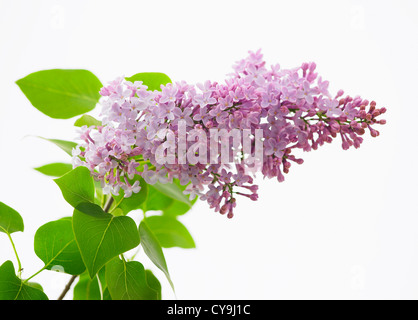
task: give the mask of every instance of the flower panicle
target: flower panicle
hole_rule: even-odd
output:
[[[140,185],[135,176],[139,175],[148,183],[169,183],[176,179],[183,185],[187,185],[184,192],[192,198],[198,196],[217,212],[233,217],[237,196],[246,197],[254,201],[258,199],[258,186],[254,184],[254,178],[258,172],[264,177],[275,178],[280,182],[284,181],[284,175],[289,172],[292,163],[302,164],[304,160],[294,155],[297,149],[307,152],[313,150],[340,137],[343,149],[359,148],[367,131],[373,138],[380,135],[375,125],[383,125],[387,122],[380,118],[386,111],[385,107],[378,108],[376,102],[357,97],[344,96],[342,89],[333,97],[328,91],[329,83],[317,75],[315,63],[303,63],[299,68],[283,69],[278,65],[267,67],[260,51],[249,53],[248,57],[235,63],[232,74],[222,83],[208,81],[195,85],[190,85],[183,81],[161,86],[161,91],[151,91],[140,81],[130,82],[121,77],[111,82],[100,90],[102,126],[82,127],[80,137],[81,143],[73,151],[73,165],[88,167],[96,180],[101,181],[104,193],[118,194],[122,188],[126,198],[140,191]],[[250,134],[248,155],[243,152],[243,143],[235,145],[227,150],[228,155],[240,159],[232,164],[211,162],[213,142],[210,132],[215,129],[229,133],[234,130],[254,132],[258,129],[262,134],[261,138]],[[262,146],[262,152],[256,164],[246,161],[247,156],[252,154],[258,143]],[[171,154],[170,162],[162,163],[157,159],[158,151],[162,146],[164,150],[163,155]],[[179,143],[183,127],[184,146],[187,151],[187,157],[181,152]],[[216,150],[222,149],[224,142],[216,140]],[[220,157],[220,151],[214,158]]]

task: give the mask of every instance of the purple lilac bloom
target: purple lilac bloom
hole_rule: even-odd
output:
[[[343,149],[358,148],[363,140],[362,135],[368,130],[374,138],[380,134],[373,126],[386,123],[376,118],[385,112],[386,108],[376,108],[376,103],[357,97],[344,96],[342,89],[332,98],[328,90],[329,82],[317,76],[315,63],[303,63],[299,68],[283,69],[277,64],[268,69],[260,51],[249,53],[248,57],[235,63],[234,72],[222,83],[207,81],[202,84],[190,85],[183,81],[161,86],[161,91],[151,91],[141,82],[130,82],[121,77],[111,82],[100,90],[102,111],[102,126],[81,128],[80,137],[81,142],[73,151],[73,166],[87,166],[95,179],[101,182],[105,194],[118,194],[122,188],[125,198],[141,190],[136,174],[140,176],[149,184],[169,183],[176,179],[183,185],[187,185],[185,192],[192,198],[197,196],[217,212],[232,218],[237,204],[237,196],[244,196],[254,201],[258,200],[258,187],[253,180],[255,173],[282,182],[289,171],[292,163],[302,164],[303,160],[295,155],[300,151],[312,151],[340,136]],[[202,150],[205,141],[199,141],[199,129],[205,132],[209,143],[211,129],[226,130],[263,130],[262,140],[253,138],[250,146],[252,151],[258,141],[263,145],[263,161],[258,166],[250,167],[245,160],[227,165],[203,160],[220,158],[221,141],[216,141],[219,146],[215,155],[211,155],[209,150]],[[184,141],[185,147],[194,153],[193,161],[180,162],[181,153],[173,153],[174,163],[162,164],[156,160],[156,151],[161,145],[169,152],[176,148],[173,143],[183,134],[189,138]],[[240,147],[233,146],[227,153],[234,158],[247,158]],[[182,119],[185,123],[184,129],[180,124]]]

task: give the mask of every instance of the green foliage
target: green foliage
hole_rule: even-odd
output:
[[[135,181],[140,181],[141,190],[137,193],[133,193],[130,197],[126,198],[123,196],[125,195],[123,190],[120,190],[120,194],[117,196],[113,196],[114,200],[114,206],[112,206],[111,213],[114,214],[116,209],[121,209],[122,213],[126,215],[131,211],[141,208],[142,203],[144,203],[147,199],[149,186],[139,175],[135,175],[132,185]]]
[[[0,266],[0,300],[48,300],[48,298],[38,286],[36,288],[34,284],[24,283],[21,279],[16,276],[13,264],[11,261],[7,261]]]
[[[183,214],[190,210],[194,203],[195,203],[196,199],[190,201],[188,197],[182,193],[186,186],[182,186],[178,180],[174,178],[173,184],[169,184],[165,185],[158,183],[148,186],[148,195],[147,200],[140,207],[145,211],[157,210],[162,212],[167,215],[175,217]]]
[[[195,248],[195,244],[193,239],[186,227],[182,223],[176,219],[172,217],[166,216],[152,216],[147,218],[146,219],[146,223],[149,228],[152,232],[159,243],[163,248],[179,247],[184,248]]]
[[[101,300],[105,298],[102,296],[102,292],[108,292],[105,278],[105,268],[103,268],[98,272],[97,276],[91,279],[87,271],[80,275],[78,283],[75,286],[73,292],[73,300]]]
[[[89,115],[84,115],[75,121],[74,126],[79,127],[81,127],[85,125],[89,127],[92,126],[101,126],[102,124],[102,122]]]
[[[106,266],[106,281],[111,296],[113,300],[157,300],[161,294],[149,286],[145,270],[142,264],[137,261],[133,261],[127,262],[116,257],[109,262]],[[151,280],[153,286],[155,287],[154,279]]]
[[[30,280],[44,270],[55,270],[67,273],[78,279],[73,290],[74,300],[117,300],[122,299],[145,300],[161,300],[161,283],[151,270],[147,270],[141,262],[133,260],[136,254],[129,258],[130,250],[142,247],[147,256],[164,273],[174,291],[164,254],[163,248],[195,248],[195,243],[188,230],[177,218],[191,209],[195,201],[191,201],[183,193],[185,186],[181,186],[178,180],[171,184],[159,184],[149,185],[137,174],[131,183],[140,182],[141,190],[126,199],[122,188],[119,195],[104,195],[99,181],[94,181],[89,169],[85,167],[72,168],[71,163],[57,162],[34,168],[44,175],[55,177],[54,181],[60,189],[64,198],[74,209],[72,217],[67,217],[45,223],[36,232],[34,239],[34,252],[45,263],[41,269],[26,279],[22,281],[22,268],[11,234],[24,230],[23,219],[15,210],[0,201],[0,232],[6,233],[12,245],[18,264],[17,275],[11,261],[6,261],[0,267],[0,299],[21,300],[39,300],[48,298],[43,292],[42,286]],[[35,72],[21,79],[16,82],[32,104],[39,110],[52,118],[67,119],[81,115],[73,124],[78,127],[103,125],[100,121],[89,115],[83,114],[94,108],[99,99],[100,81],[91,72],[84,70],[66,70],[57,69]],[[162,73],[139,73],[125,79],[129,81],[142,81],[151,90],[161,90],[160,86],[171,82],[170,78]],[[71,156],[73,149],[77,146],[75,142],[57,139],[50,139],[39,137],[54,144]],[[132,218],[128,216],[131,212],[140,209],[144,212],[144,218],[138,226]],[[161,215],[145,217],[145,213],[152,210],[160,211]]]
[[[165,85],[172,82],[170,78],[165,74],[163,73],[152,72],[148,72],[146,73],[138,73],[130,77],[126,77],[125,79],[132,82],[138,81],[142,81],[144,85],[148,86],[148,90],[152,91],[157,90],[161,91],[160,85]]]
[[[47,164],[40,167],[34,168],[36,170],[45,175],[55,177],[60,177],[68,172],[72,170],[72,164],[66,163],[50,163],[52,164]]]
[[[45,224],[38,229],[35,235],[34,249],[36,254],[45,264],[45,269],[51,270],[59,270],[69,274],[76,275],[83,273],[85,269],[73,232],[71,219],[64,219],[66,218],[55,221],[52,221]]]
[[[145,270],[145,273],[148,286],[152,289],[157,292],[157,300],[161,300],[162,296],[161,297],[161,292],[162,288],[160,283],[157,277],[153,274],[151,270]]]
[[[172,288],[174,291],[174,286],[171,279],[166,262],[162,248],[156,237],[150,229],[144,219],[139,226],[139,232],[141,240],[141,244],[146,254],[155,265],[164,273]]]
[[[63,176],[59,178],[54,180],[61,190],[64,198],[69,204],[75,208],[80,204],[86,202],[94,202],[95,189],[92,177],[91,178],[90,171],[85,167],[77,167]]]
[[[75,70],[54,69],[35,72],[15,82],[16,83],[34,107],[49,117],[59,119],[68,119],[92,110],[96,105],[100,97],[99,91],[102,85],[99,79],[92,73],[86,70]]]
[[[48,141],[53,143],[64,151],[69,155],[72,156],[72,149],[76,147],[77,145],[75,142],[57,139],[51,139],[40,137],[38,138],[40,138]]]
[[[142,203],[140,207],[144,212],[161,210],[162,211],[169,207],[171,205],[172,205],[174,200],[155,189],[153,185],[148,185],[148,196],[146,200]]]
[[[134,220],[129,217],[123,216],[114,216],[105,212],[98,206],[92,203],[82,203],[74,210],[73,219],[73,228],[76,240],[82,256],[83,260],[91,278],[109,261],[116,256],[136,247],[140,241],[139,234]]]
[[[3,232],[9,235],[15,232],[22,231],[23,233],[24,229],[24,225],[23,220],[19,213],[17,212],[13,209],[5,204],[1,202],[0,203],[0,232]]]
[[[155,189],[166,196],[174,200],[181,202],[185,204],[186,204],[190,209],[192,205],[188,197],[184,194],[183,193],[181,189],[174,184],[163,184],[158,182],[153,185],[154,190]]]

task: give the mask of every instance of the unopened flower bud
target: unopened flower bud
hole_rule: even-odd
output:
[[[345,139],[342,143],[342,146],[343,150],[348,150],[350,146],[349,142],[346,140]]]
[[[371,136],[374,137],[380,136],[378,135],[380,134],[378,130],[372,129],[370,129]]]
[[[220,214],[224,214],[229,210],[230,204],[229,202],[225,203],[220,209]]]
[[[336,97],[334,98],[336,99],[343,95],[344,93],[344,91],[343,90],[339,90],[337,93]]]
[[[250,195],[250,199],[253,201],[257,201],[258,199],[258,194],[254,193]]]

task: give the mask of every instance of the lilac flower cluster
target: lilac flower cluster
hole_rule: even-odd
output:
[[[258,186],[254,184],[253,177],[258,172],[269,178],[276,177],[281,183],[284,179],[283,173],[288,173],[292,162],[300,164],[304,161],[294,155],[294,150],[312,151],[340,135],[344,151],[352,146],[358,148],[363,140],[362,135],[368,130],[374,138],[380,134],[373,126],[377,124],[384,124],[386,120],[377,120],[378,116],[386,112],[385,108],[376,108],[376,103],[357,97],[343,96],[343,91],[339,91],[333,98],[328,91],[329,82],[317,76],[315,63],[303,63],[300,67],[287,70],[275,65],[268,68],[262,58],[262,54],[258,51],[249,53],[248,57],[236,63],[233,67],[234,71],[224,83],[207,81],[202,84],[192,85],[182,82],[161,86],[161,91],[150,91],[140,80],[133,83],[119,78],[101,89],[102,126],[83,127],[80,136],[82,142],[73,152],[73,166],[87,166],[97,180],[101,181],[104,193],[118,194],[122,187],[125,198],[140,190],[139,180],[134,177],[139,174],[147,183],[170,183],[174,178],[187,187],[184,192],[207,202],[214,210],[231,218],[236,204],[236,196],[241,195],[256,201],[258,197]],[[162,145],[168,150],[174,150],[176,160],[181,156],[169,136],[173,135],[178,139],[180,119],[186,123],[187,147],[192,149],[195,154],[201,153],[196,144],[197,130],[207,131],[214,128],[230,131],[234,129],[262,130],[263,160],[258,166],[251,166],[245,161],[246,155],[232,147],[231,155],[242,160],[233,164],[213,163],[206,158],[197,162],[160,164],[155,157],[157,148]],[[253,149],[258,140],[252,135],[251,145]]]

